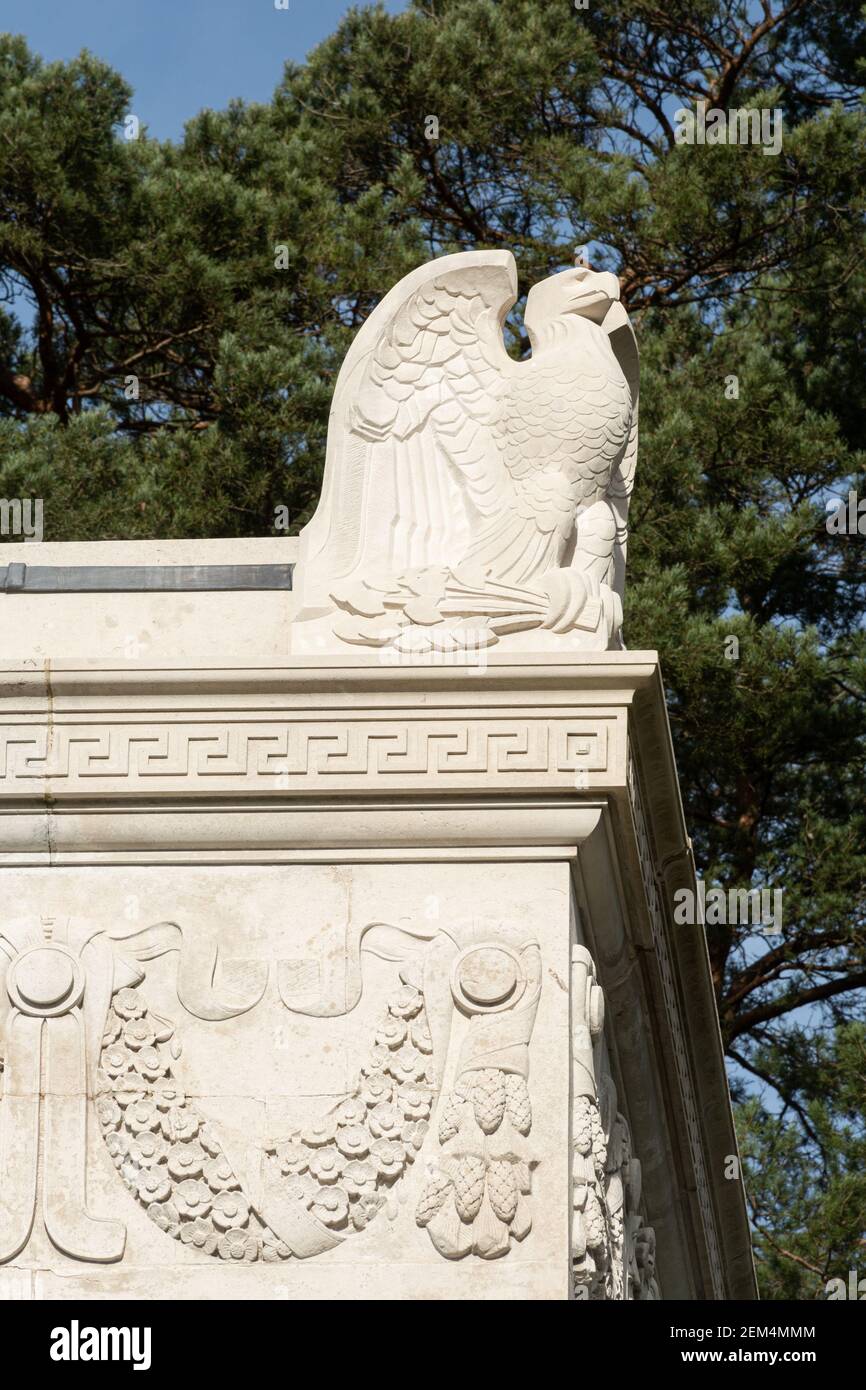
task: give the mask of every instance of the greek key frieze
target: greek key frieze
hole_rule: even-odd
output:
[[[90,791],[124,782],[150,788],[194,782],[205,783],[209,790],[240,783],[277,791],[314,783],[335,785],[383,778],[410,784],[434,775],[466,781],[499,777],[514,784],[540,780],[573,787],[576,773],[603,773],[608,767],[608,728],[605,722],[565,718],[400,720],[396,719],[310,721],[166,722],[85,724],[79,722],[8,725],[0,729],[0,794],[31,790],[37,782],[80,782]]]

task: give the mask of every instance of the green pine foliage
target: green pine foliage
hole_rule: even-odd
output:
[[[699,868],[708,886],[784,888],[783,935],[765,938],[742,926],[706,928],[737,1109],[759,1275],[765,1297],[820,1298],[828,1279],[866,1270],[864,991],[866,984],[866,638],[863,625],[866,536],[827,531],[826,499],[865,493],[862,367],[866,317],[864,23],[858,0],[596,1],[582,11],[567,0],[413,0],[401,14],[355,9],[302,66],[288,65],[272,102],[195,115],[178,144],[124,136],[131,94],[123,79],[90,54],[47,66],[18,38],[0,37],[0,493],[44,498],[46,539],[270,534],[280,506],[299,530],[317,502],[334,377],[354,332],[394,281],[432,255],[480,246],[513,250],[521,288],[571,262],[574,245],[589,245],[594,266],[615,269],[639,333],[642,353],[641,450],[632,514],[625,631],[630,647],[660,650],[687,813]],[[768,107],[783,113],[784,147],[678,144],[673,112],[704,98],[709,108]],[[517,312],[506,325],[510,351],[528,351]]]

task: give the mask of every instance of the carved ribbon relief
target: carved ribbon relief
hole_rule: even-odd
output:
[[[573,1196],[572,1255],[575,1298],[585,1300],[655,1300],[661,1297],[655,1275],[655,1234],[641,1216],[641,1165],[632,1152],[629,1124],[618,1108],[617,1091],[603,1046],[604,1028],[604,999],[590,952],[578,944],[572,950],[572,1192]]]
[[[141,987],[146,978],[140,962],[178,950],[177,999],[189,1013],[209,1022],[224,1021],[256,1006],[268,985],[268,964],[254,966],[248,997],[227,997],[213,989],[218,959],[214,943],[185,940],[178,925],[165,922],[118,939],[93,928],[4,929],[1,935],[3,1097],[0,1103],[0,1261],[13,1259],[28,1244],[37,1214],[37,1155],[44,1153],[40,1211],[51,1242],[74,1259],[111,1262],[123,1256],[126,1234],[123,1222],[94,1219],[86,1205],[86,1131],[93,1112],[118,1175],[158,1228],[195,1251],[221,1260],[275,1262],[318,1254],[363,1231],[381,1211],[397,1216],[396,1190],[425,1143],[428,1118],[439,1097],[456,1010],[469,1021],[438,1128],[440,1151],[415,1216],[446,1257],[501,1255],[531,1228],[526,1202],[533,1162],[525,1147],[532,1118],[527,1087],[529,1043],[540,991],[539,949],[503,928],[492,940],[472,941],[460,929],[419,936],[375,922],[347,933],[341,966],[320,977],[309,963],[281,962],[276,973],[281,1002],[292,1011],[326,1018],[349,1012],[362,996],[361,953],[369,951],[400,966],[354,1088],[319,1118],[266,1146],[252,1184],[246,1184],[211,1122],[183,1091],[181,1044],[173,1024],[150,1008]]]

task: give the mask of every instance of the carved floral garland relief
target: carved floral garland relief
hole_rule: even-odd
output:
[[[632,1152],[630,1130],[625,1116],[619,1112],[617,1092],[604,1047],[604,998],[591,954],[580,944],[572,949],[572,1156],[572,1246],[574,1297],[580,1300],[656,1300],[661,1297],[655,1274],[655,1231],[645,1224],[641,1212],[641,1164]]]
[[[495,939],[467,942],[459,929],[423,939],[379,923],[348,933],[344,979],[327,978],[316,1000],[296,997],[291,971],[278,970],[279,991],[287,1009],[325,1017],[349,1011],[361,996],[361,948],[403,963],[353,1090],[321,1117],[266,1147],[258,1194],[246,1192],[212,1124],[185,1095],[177,1068],[182,1048],[172,1023],[151,1010],[139,986],[146,977],[138,962],[179,950],[178,998],[188,1011],[205,1020],[225,1020],[256,1006],[268,981],[264,965],[248,999],[219,999],[212,988],[217,958],[214,944],[185,942],[176,923],[160,923],[119,941],[94,928],[4,928],[0,934],[0,973],[4,978],[0,1022],[5,1074],[0,1116],[0,1261],[14,1258],[28,1243],[37,1210],[37,1155],[43,1147],[42,1215],[52,1243],[75,1259],[109,1262],[122,1258],[126,1235],[123,1223],[93,1218],[86,1207],[86,1127],[90,1095],[109,1154],[124,1183],[161,1230],[196,1251],[227,1261],[273,1262],[320,1253],[365,1229],[383,1209],[396,1216],[395,1189],[424,1145],[428,1118],[440,1091],[433,1056],[446,1060],[455,1007],[469,1022],[438,1126],[439,1153],[416,1210],[416,1221],[447,1258],[501,1256],[532,1227],[527,1203],[534,1161],[527,1147],[532,1112],[527,1082],[529,1044],[540,992],[540,951],[504,928]]]
[[[174,1082],[171,1065],[181,1048],[170,1051],[173,1028],[149,1011],[138,990],[126,988],[115,994],[102,1049],[97,1111],[110,1154],[123,1179],[157,1225],[173,1237],[222,1259],[280,1261],[293,1252],[265,1223],[241,1187],[215,1133]],[[431,1101],[425,1060],[432,1046],[420,992],[405,985],[390,1001],[355,1092],[330,1113],[268,1150],[267,1161],[283,1184],[283,1201],[296,1201],[328,1230],[363,1230],[386,1203],[389,1189],[397,1182],[423,1143]]]

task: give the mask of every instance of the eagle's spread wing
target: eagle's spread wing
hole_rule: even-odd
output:
[[[517,297],[516,270],[511,252],[470,252],[447,257],[411,273],[387,295],[359,332],[340,372],[331,415],[323,490],[319,510],[302,535],[299,569],[304,617],[328,611],[333,584],[346,577],[369,578],[432,565],[457,564],[483,520],[501,512],[511,492],[511,481],[493,432],[503,408],[503,382],[518,365],[507,356],[502,337],[502,321]]]

